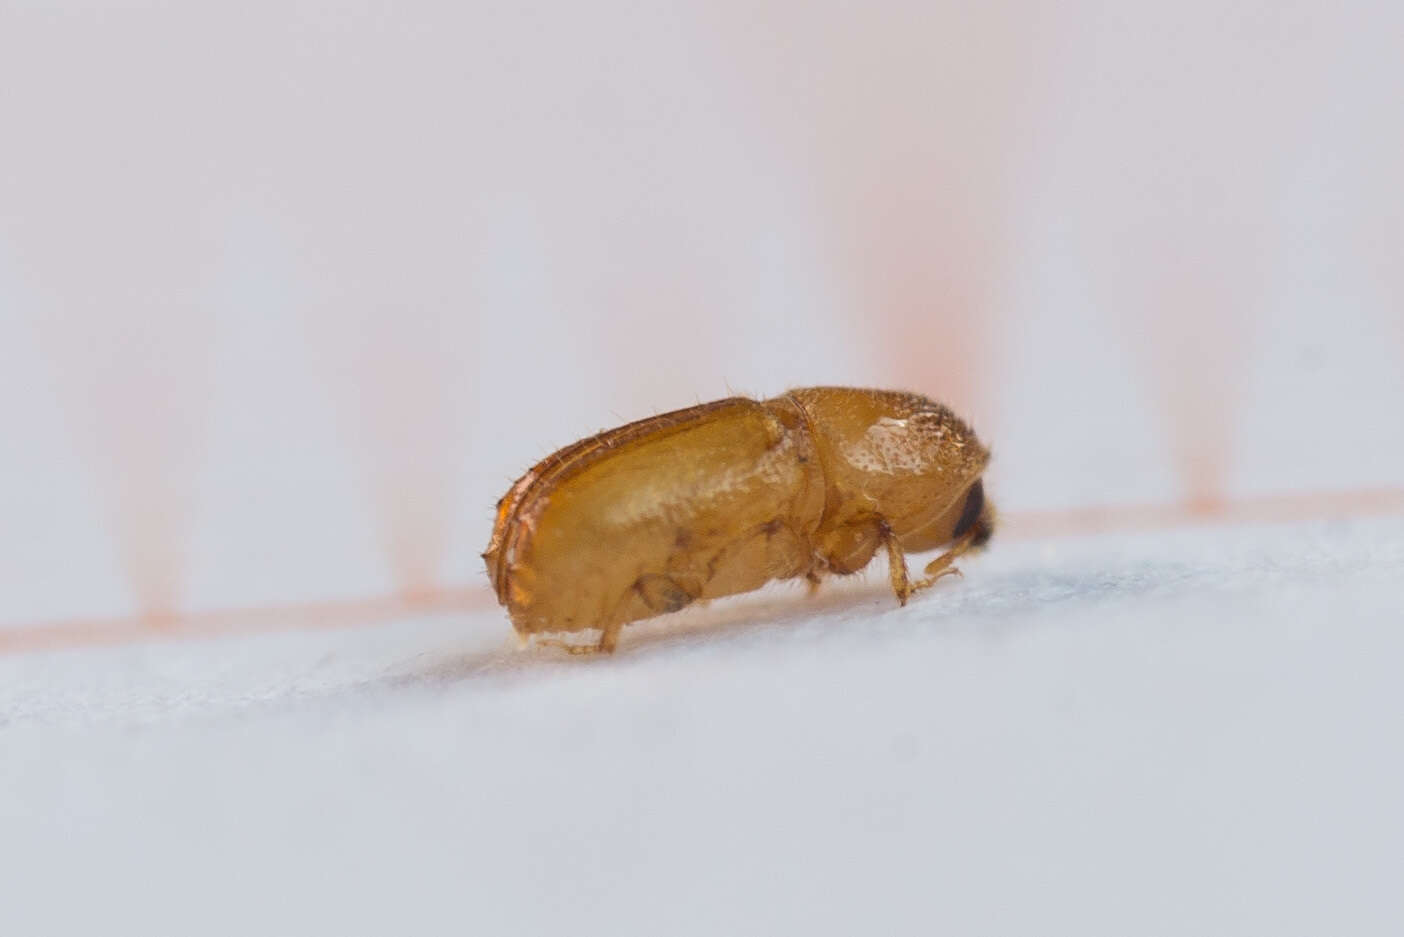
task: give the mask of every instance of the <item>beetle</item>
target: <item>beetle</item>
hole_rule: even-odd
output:
[[[496,595],[523,641],[532,635],[599,630],[598,642],[584,645],[544,639],[573,653],[613,652],[624,624],[679,610],[692,602],[751,591],[772,580],[806,577],[815,588],[825,574],[848,575],[863,569],[880,549],[888,554],[892,589],[903,606],[912,594],[957,571],[952,561],[990,540],[996,518],[981,481],[990,456],[971,428],[944,405],[915,393],[836,387],[794,389],[767,401],[733,397],[651,417],[591,436],[552,454],[527,471],[498,502],[491,540],[483,556]],[[924,579],[912,581],[904,555],[947,546],[947,550],[926,566]]]

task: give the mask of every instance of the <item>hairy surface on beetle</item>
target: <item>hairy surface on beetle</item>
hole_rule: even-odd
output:
[[[652,417],[590,437],[549,456],[524,475],[500,502],[491,542],[483,556],[495,589],[520,634],[601,629],[601,650],[609,650],[621,624],[683,608],[693,601],[750,591],[773,579],[851,572],[864,567],[878,550],[927,549],[949,542],[989,456],[969,428],[944,407],[916,394],[839,388],[808,388],[762,402],[736,397]],[[904,570],[897,594],[905,602],[908,590]],[[974,513],[985,518],[982,491]]]
[[[891,474],[924,472],[933,470],[939,473],[945,472],[943,464],[930,458],[930,449],[941,444],[947,435],[945,425],[928,414],[918,414],[908,419],[881,418],[868,428],[862,439],[845,449],[844,454],[849,462],[865,471]]]

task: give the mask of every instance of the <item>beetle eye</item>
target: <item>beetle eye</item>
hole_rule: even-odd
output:
[[[953,540],[963,536],[971,530],[978,520],[983,510],[985,502],[982,479],[977,481],[968,492],[963,509],[952,535]]]

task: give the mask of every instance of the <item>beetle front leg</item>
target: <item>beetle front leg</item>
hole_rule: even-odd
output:
[[[918,587],[911,584],[903,550],[886,522],[882,521],[880,525],[880,535],[887,550],[889,561],[889,572],[891,584],[901,606],[905,606],[909,597]]]
[[[928,563],[924,570],[925,577],[912,585],[912,592],[927,588],[946,576],[964,576],[960,569],[952,565],[956,559],[971,549],[978,534],[979,530],[973,530],[954,542],[951,548]]]
[[[953,550],[943,553],[924,568],[925,577],[912,585],[913,592],[930,587],[943,577],[950,576],[963,576],[962,570],[952,565],[954,561],[964,550]]]
[[[881,527],[882,536],[888,552],[890,576],[893,590],[904,607],[908,598],[917,592],[930,587],[946,576],[963,576],[962,572],[952,565],[956,559],[971,548],[977,532],[973,531],[957,540],[950,549],[930,562],[924,569],[925,577],[914,582],[910,580],[903,550],[885,523]]]

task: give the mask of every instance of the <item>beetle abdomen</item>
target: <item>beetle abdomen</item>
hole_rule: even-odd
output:
[[[696,599],[749,591],[772,579],[806,572],[812,551],[808,538],[822,513],[824,488],[804,423],[796,409],[733,398],[643,420],[580,442],[549,457],[524,476],[503,501],[486,559],[498,593],[520,633],[598,628],[676,610]]]

